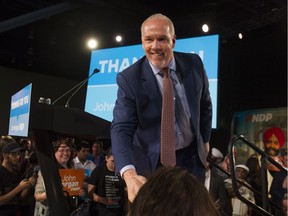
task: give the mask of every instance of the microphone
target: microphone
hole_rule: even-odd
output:
[[[90,77],[99,72],[100,72],[100,70],[96,68],[97,69],[94,69],[93,73],[86,79],[83,81],[82,82],[79,86],[71,95],[68,99],[65,105],[65,107],[68,107],[69,109],[69,103],[71,99],[81,88],[89,79]]]
[[[55,100],[52,104],[53,105],[58,101],[68,94],[75,89],[77,89],[74,92],[69,98],[66,103],[65,107],[69,107],[69,102],[71,99],[79,90],[90,78],[91,77],[95,74],[99,72],[100,72],[100,70],[96,68],[90,76],[82,81],[66,92]]]

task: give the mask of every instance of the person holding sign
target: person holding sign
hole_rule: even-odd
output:
[[[53,144],[55,155],[56,160],[58,164],[59,169],[74,169],[73,165],[71,161],[72,159],[71,146],[68,140],[63,138],[64,139],[59,139]],[[37,184],[36,184],[34,196],[36,201],[35,208],[35,215],[39,215],[46,216],[52,215],[51,214],[49,209],[44,180],[40,170],[38,173]],[[84,191],[81,186],[78,193],[79,196],[83,196],[84,192]],[[84,177],[84,171],[83,173],[83,179]]]

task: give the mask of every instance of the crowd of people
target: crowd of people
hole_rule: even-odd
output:
[[[73,143],[65,138],[59,138],[52,143],[57,163],[59,169],[85,169],[83,187],[79,192],[77,205],[78,206],[88,198],[90,203],[89,215],[120,215],[138,216],[153,215],[176,215],[201,215],[205,213],[211,215],[234,215],[245,215],[256,216],[261,214],[239,199],[236,195],[229,176],[220,175],[218,169],[207,161],[205,180],[204,184],[184,169],[179,167],[171,168],[159,167],[141,188],[131,204],[128,199],[125,182],[119,175],[115,175],[114,158],[110,147],[105,152],[100,141],[90,142],[83,140],[77,140]],[[34,142],[30,139],[14,139],[8,136],[1,138],[1,147],[0,186],[0,215],[30,216],[44,215],[51,216],[45,188],[45,183],[36,157]],[[260,166],[257,154],[252,154],[245,164],[236,164],[235,169],[236,176],[239,181],[238,190],[242,196],[261,207],[262,203],[261,191],[262,191]],[[271,212],[275,215],[285,215],[283,211],[287,211],[287,201],[285,202],[287,187],[287,173],[276,172],[270,188]],[[209,154],[210,159],[224,169],[231,167],[224,162],[225,157],[218,149],[212,148]],[[287,151],[281,151],[283,166],[287,169]],[[68,200],[71,211],[76,208],[74,196]]]
[[[236,148],[233,156],[235,164],[234,168],[237,181],[237,190],[239,194],[251,203],[255,204],[259,207],[264,208],[264,198],[266,203],[265,210],[276,216],[284,216],[288,214],[287,209],[287,186],[286,184],[288,172],[288,156],[286,148],[279,150],[280,148],[278,143],[278,150],[277,156],[281,162],[281,166],[285,169],[276,171],[267,169],[269,164],[264,167],[265,174],[262,173],[261,166],[261,157],[256,153],[251,154],[246,161],[246,163],[237,163],[237,157]],[[208,172],[210,165],[207,166],[206,179],[205,183],[211,178],[215,175],[222,180],[216,183],[212,186],[218,188],[218,197],[221,193],[221,188],[223,188],[223,181],[226,193],[224,193],[227,197],[219,199],[220,203],[219,210],[225,213],[222,215],[239,215],[259,216],[263,214],[252,207],[252,206],[243,201],[237,196],[232,184],[232,180],[230,175],[231,167],[228,155],[224,157],[218,153],[218,150],[212,149],[209,157],[220,169],[214,167],[211,172],[212,174],[214,168],[215,172],[213,175]],[[263,187],[266,187],[268,196],[266,198],[264,192]],[[209,185],[205,187],[210,191]],[[225,202],[228,198],[229,202]],[[221,202],[226,204],[221,205]],[[218,158],[214,155],[218,155]],[[267,175],[268,177],[264,176],[262,175]],[[266,180],[262,180],[266,178]]]
[[[114,174],[114,162],[111,148],[104,151],[102,141],[97,141],[77,140],[59,137],[51,143],[53,147],[58,169],[84,169],[83,187],[79,191],[78,196],[68,196],[67,203],[62,203],[67,206],[71,212],[87,200],[91,203],[90,207],[91,215],[108,215],[111,211],[111,215],[120,216],[125,215],[125,184],[123,180]],[[52,215],[49,205],[54,202],[49,201],[46,193],[45,180],[43,177],[42,172],[37,160],[37,156],[34,142],[30,138],[20,139],[14,139],[8,136],[2,136],[0,148],[1,155],[0,178],[0,216],[47,216]]]
[[[177,39],[173,23],[166,15],[154,14],[146,19],[141,25],[141,42],[146,55],[117,75],[118,92],[111,127],[111,136],[112,148],[104,150],[99,141],[76,140],[60,137],[52,141],[54,157],[59,171],[70,171],[74,169],[84,170],[82,186],[73,197],[66,193],[67,201],[62,205],[67,205],[71,213],[83,203],[90,202],[88,215],[97,216],[144,216],[149,215],[198,216],[203,215],[220,216],[255,216],[260,214],[238,197],[229,174],[231,168],[228,155],[224,157],[220,150],[210,147],[212,116],[212,106],[207,75],[201,58],[197,54],[173,52]],[[53,212],[53,200],[49,200],[50,191],[46,189],[45,172],[37,162],[37,152],[32,139],[14,139],[10,137],[2,137],[0,148],[1,155],[0,178],[0,216],[51,216]],[[262,198],[257,192],[267,185],[262,185],[259,158],[257,154],[251,155],[245,164],[237,162],[237,147],[233,151],[236,166],[234,167],[237,179],[237,191],[251,203],[262,205]],[[270,166],[269,172],[272,176],[270,195],[272,203],[271,212],[278,216],[287,214],[287,174]],[[265,151],[276,159],[279,151],[285,141],[279,129],[274,128],[264,133]],[[171,105],[173,120],[171,124],[165,125],[162,120],[164,110],[160,99],[166,97],[167,87],[170,94],[170,100],[167,106]],[[287,152],[283,152],[281,159],[282,165],[287,171]],[[163,140],[168,140],[170,149],[166,150]],[[164,128],[172,131],[166,139]],[[166,165],[167,160],[166,153],[170,156]]]

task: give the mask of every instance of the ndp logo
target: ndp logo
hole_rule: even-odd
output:
[[[267,122],[269,121],[273,118],[273,114],[271,113],[266,113],[262,114],[258,114],[248,115],[246,118],[246,122],[258,123],[261,122]]]

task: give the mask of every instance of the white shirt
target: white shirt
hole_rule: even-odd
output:
[[[205,179],[205,183],[204,184],[207,190],[209,191],[210,186],[211,174],[211,169],[207,170],[209,171],[206,171],[205,175],[206,175]]]

